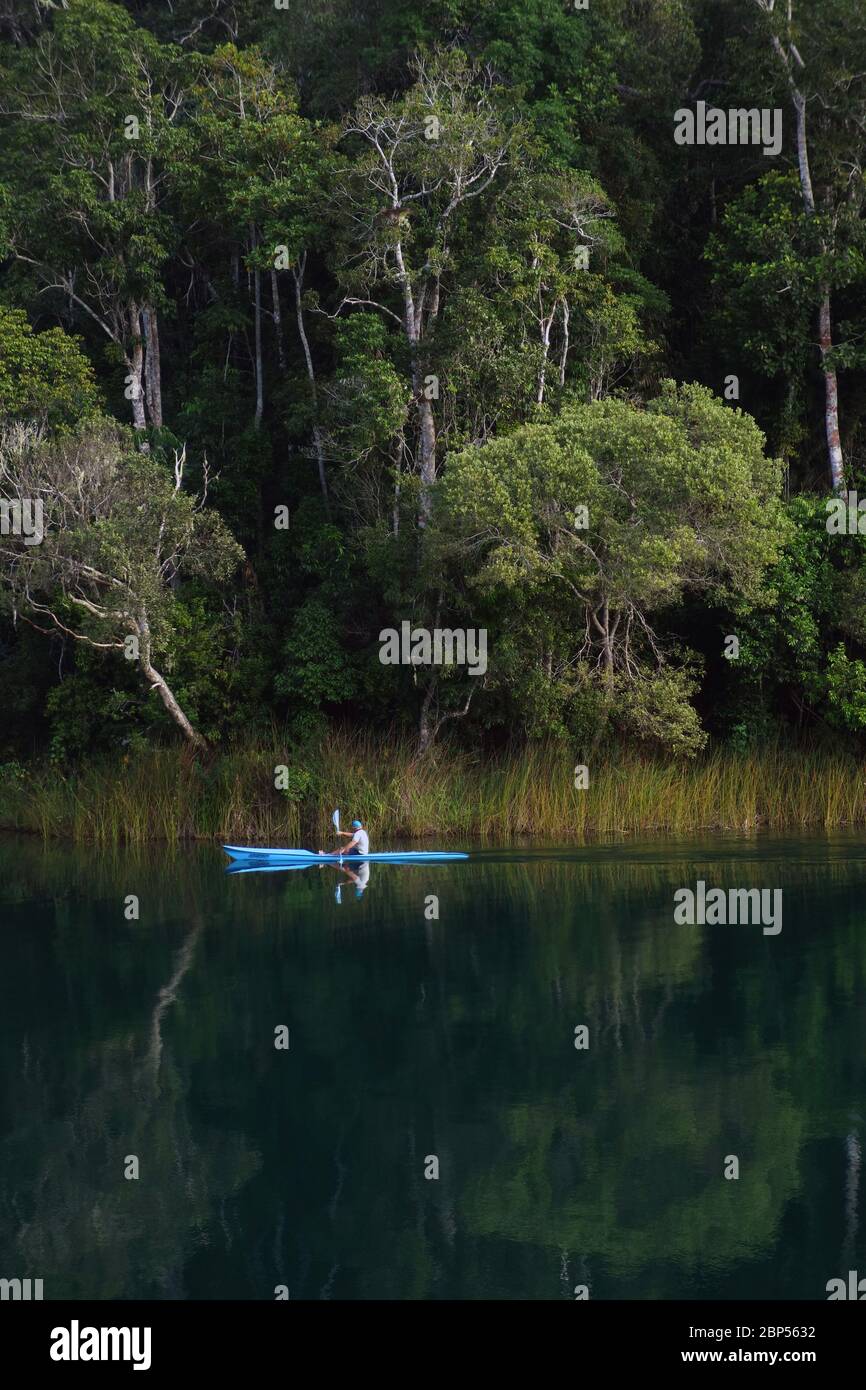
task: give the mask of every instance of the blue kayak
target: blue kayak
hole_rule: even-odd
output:
[[[468,860],[468,854],[459,852],[426,852],[420,851],[371,853],[367,855],[331,853],[321,855],[307,850],[288,848],[263,848],[223,845],[224,852],[234,861],[269,863],[290,863],[297,866],[321,862],[373,862],[420,863],[461,860]]]

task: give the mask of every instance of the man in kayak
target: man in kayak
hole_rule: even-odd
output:
[[[339,831],[338,835],[350,837],[350,841],[343,852],[346,855],[356,854],[366,856],[369,852],[369,838],[361,820],[356,819],[352,823],[352,831]]]
[[[344,850],[335,851],[345,856],[354,855],[365,855],[369,853],[369,837],[361,821],[356,819],[352,823],[352,831],[337,831],[337,835],[349,837],[350,842]],[[321,849],[320,854],[325,853]]]

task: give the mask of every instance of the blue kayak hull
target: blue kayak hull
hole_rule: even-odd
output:
[[[319,862],[396,862],[419,863],[468,859],[468,854],[460,852],[426,852],[420,851],[371,853],[366,855],[332,853],[321,855],[307,850],[287,848],[263,848],[229,845],[222,845],[223,849],[231,860],[246,862],[308,864]]]

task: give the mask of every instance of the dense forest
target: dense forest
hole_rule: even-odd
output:
[[[0,0],[0,700],[0,760],[12,782],[28,759],[63,768],[190,746],[207,759],[278,731],[285,748],[309,748],[351,729],[408,740],[417,758],[558,741],[585,761],[619,752],[677,761],[780,743],[857,747],[866,725],[866,518],[856,495],[866,469],[866,18],[858,0],[261,0]],[[383,661],[383,633],[422,630],[487,634],[485,662]]]

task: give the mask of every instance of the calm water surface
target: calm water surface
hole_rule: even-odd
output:
[[[43,1278],[46,1298],[271,1298],[280,1283],[296,1298],[572,1298],[579,1283],[595,1298],[826,1298],[826,1280],[866,1267],[866,1174],[860,1170],[866,1112],[866,848],[858,835],[827,837],[675,840],[563,850],[482,852],[468,862],[425,867],[373,865],[363,894],[331,865],[300,872],[227,875],[217,848],[104,854],[6,837],[0,847],[0,1276]],[[701,877],[711,886],[783,888],[783,931],[772,937],[756,926],[675,926],[672,894]],[[724,1179],[729,1154],[739,1158],[739,1180]],[[589,1049],[574,1048],[577,1026],[589,1028]],[[124,902],[139,897],[139,920],[126,920]],[[123,1177],[130,1155],[139,1159],[138,1180]],[[273,1045],[280,1025],[289,1029],[288,1050]]]

